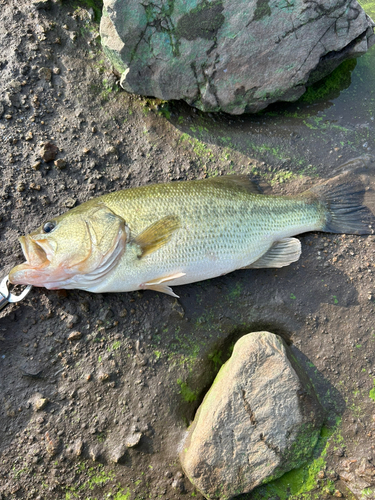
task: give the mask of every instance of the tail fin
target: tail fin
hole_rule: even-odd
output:
[[[357,234],[361,235],[366,234],[374,234],[375,230],[375,217],[369,208],[362,204],[364,196],[367,191],[366,187],[358,178],[354,180],[350,179],[350,183],[343,178],[347,176],[339,176],[313,188],[308,191],[317,196],[320,202],[326,206],[328,213],[325,225],[321,231],[336,233]]]

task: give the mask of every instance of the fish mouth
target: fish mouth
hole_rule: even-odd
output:
[[[39,267],[45,265],[46,261],[50,262],[47,256],[46,250],[42,247],[41,242],[36,241],[29,235],[20,237],[19,239],[26,262],[25,264],[34,267]]]
[[[50,252],[48,246],[50,245],[45,245],[44,241],[36,241],[29,235],[20,237],[19,239],[26,262],[14,267],[9,274],[9,281],[13,284],[19,284],[40,286],[44,286],[38,283],[43,277],[45,278],[46,269],[50,264]]]

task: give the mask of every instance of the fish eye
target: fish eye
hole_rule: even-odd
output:
[[[50,233],[56,226],[56,222],[52,221],[49,221],[45,223],[43,227],[43,231],[46,233]]]

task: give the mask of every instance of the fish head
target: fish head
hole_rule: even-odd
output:
[[[14,284],[41,286],[51,289],[66,288],[80,288],[84,289],[97,280],[102,279],[117,263],[125,249],[129,231],[124,220],[102,203],[93,203],[88,202],[44,223],[37,229],[28,235],[19,238],[26,262],[13,268],[9,275],[9,281]]]

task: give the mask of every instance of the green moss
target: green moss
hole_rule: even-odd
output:
[[[95,20],[98,24],[99,23],[101,18],[103,5],[103,0],[79,0],[74,3],[75,6],[82,6],[86,8],[87,9],[92,8],[94,12]]]
[[[180,379],[178,379],[177,382],[180,387],[180,393],[184,401],[190,403],[196,401],[198,396],[198,391],[195,391],[190,388],[186,382],[184,382]]]
[[[314,452],[314,456],[312,460],[306,464],[285,474],[278,479],[256,489],[248,496],[248,500],[264,500],[272,497],[277,497],[281,500],[301,500],[308,497],[304,494],[307,494],[316,488],[316,481],[318,472],[326,467],[326,457],[329,446],[335,440],[335,430],[324,426],[321,431]],[[322,488],[324,493],[333,493],[334,489],[334,483],[328,479]],[[301,439],[302,447],[306,445],[306,439],[309,440],[307,432]],[[337,425],[341,422],[338,419]],[[319,493],[323,493],[321,489]],[[313,444],[310,441],[309,445]]]
[[[214,370],[217,372],[219,370],[223,363],[222,360],[222,351],[220,350],[214,350],[213,352],[208,355],[208,359],[214,364]]]
[[[373,19],[375,18],[375,1],[373,0],[359,0],[359,3],[368,15]]]
[[[122,490],[118,492],[114,495],[113,500],[129,500],[131,496],[131,493],[129,489],[127,489],[127,490],[124,494],[124,490]]]
[[[346,89],[351,84],[351,74],[356,65],[356,60],[352,59],[345,61],[329,75],[318,82],[309,87],[304,95],[299,100],[311,104],[319,100],[332,99],[338,96],[342,90]]]
[[[115,473],[112,471],[107,472],[103,470],[104,466],[101,464],[89,468],[85,462],[76,465],[77,471],[83,481],[79,486],[67,486],[65,492],[65,500],[69,500],[83,498],[87,500],[92,500],[92,498],[83,493],[98,488],[104,487],[107,483],[115,478]],[[126,495],[124,498],[115,496],[114,498],[118,500],[127,500]]]
[[[375,378],[373,381],[374,387],[370,390],[369,395],[369,397],[375,401]]]

